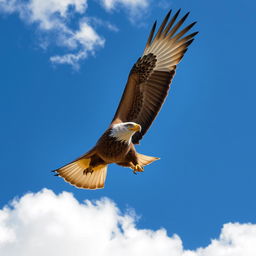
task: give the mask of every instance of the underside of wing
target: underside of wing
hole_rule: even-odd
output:
[[[141,132],[137,132],[133,137],[133,143],[137,144],[142,137],[146,132],[152,123],[160,109],[168,93],[169,87],[176,70],[176,66],[180,61],[187,50],[187,48],[193,41],[194,36],[199,32],[196,32],[186,35],[189,30],[195,25],[195,22],[182,29],[181,28],[189,13],[188,13],[179,20],[177,21],[180,11],[180,10],[170,18],[171,10],[167,15],[156,33],[155,34],[156,22],[154,24],[151,31],[143,54],[134,65],[130,73],[126,87],[116,113],[112,122],[124,122],[131,121],[140,124],[142,128]]]

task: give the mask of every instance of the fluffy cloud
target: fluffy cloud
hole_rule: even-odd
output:
[[[105,39],[97,33],[90,23],[89,18],[85,19],[80,17],[82,13],[84,15],[87,9],[87,0],[32,0],[28,1],[22,0],[0,0],[0,12],[9,14],[14,13],[18,13],[18,14],[22,20],[29,24],[37,24],[38,30],[43,34],[44,41],[39,44],[45,48],[50,42],[54,42],[57,46],[63,47],[67,49],[68,53],[61,56],[53,56],[50,60],[54,63],[67,63],[78,69],[79,65],[79,61],[85,58],[90,54],[94,54],[95,50],[96,49],[104,46]],[[77,26],[69,26],[72,22],[77,24]]]
[[[250,224],[225,224],[218,239],[212,240],[209,246],[192,251],[183,249],[181,239],[176,235],[168,237],[166,231],[162,229],[156,231],[141,229],[137,229],[135,222],[136,218],[133,214],[127,213],[123,214],[110,199],[102,199],[96,202],[86,201],[81,204],[70,193],[64,192],[58,196],[51,191],[45,189],[40,192],[35,194],[31,193],[25,195],[21,198],[12,202],[10,206],[4,207],[0,212],[0,256],[7,256],[62,255],[111,256],[127,255],[139,256],[144,255],[153,256],[157,255],[188,256],[256,256],[256,225]]]
[[[80,22],[80,29],[74,33],[70,31],[68,33],[68,37],[62,34],[62,40],[61,41],[68,47],[77,49],[80,48],[80,50],[75,53],[69,53],[62,56],[53,56],[50,58],[51,62],[59,64],[69,64],[73,66],[75,68],[79,68],[79,61],[86,58],[88,54],[89,53],[93,54],[95,50],[96,47],[103,47],[105,42],[105,40],[97,34],[95,30],[85,21]]]

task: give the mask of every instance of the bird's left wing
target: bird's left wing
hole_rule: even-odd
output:
[[[177,22],[176,21],[180,11],[180,9],[169,21],[171,10],[167,15],[159,28],[157,33],[155,35],[156,21],[154,24],[150,34],[143,54],[134,65],[131,71],[122,97],[112,123],[125,122],[135,122],[141,125],[142,129],[141,132],[137,132],[132,139],[134,144],[138,144],[143,135],[146,133],[160,109],[166,97],[173,77],[175,73],[176,65],[179,63],[186,51],[188,46],[192,43],[194,36],[199,32],[195,32],[186,36],[184,36],[193,26],[195,22],[186,27],[178,33],[177,32],[185,21],[189,13],[188,13]]]

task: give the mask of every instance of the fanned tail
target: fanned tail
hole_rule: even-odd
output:
[[[56,170],[53,171],[56,172],[56,176],[60,176],[67,182],[79,188],[90,189],[96,189],[103,188],[104,186],[105,181],[107,173],[107,165],[100,165],[92,169],[92,172],[84,172],[89,166],[91,159],[92,158],[81,158],[68,164]]]
[[[161,158],[149,156],[138,153],[137,154],[138,161],[140,166],[145,166],[155,161],[160,159]]]

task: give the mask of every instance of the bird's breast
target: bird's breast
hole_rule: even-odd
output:
[[[130,148],[129,144],[125,142],[116,140],[115,138],[109,135],[109,133],[104,133],[97,143],[97,152],[102,159],[106,162],[109,163],[113,163],[122,161],[124,159]]]

